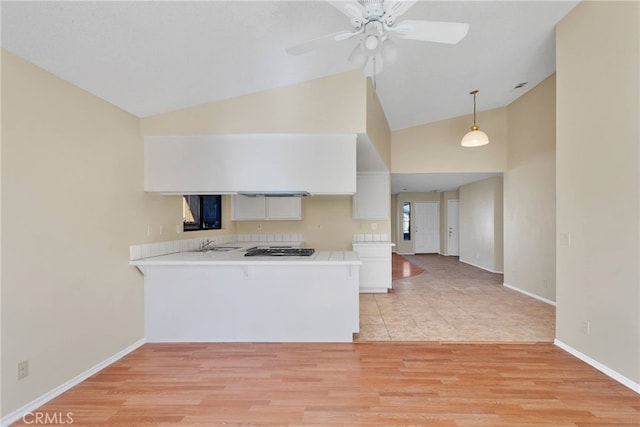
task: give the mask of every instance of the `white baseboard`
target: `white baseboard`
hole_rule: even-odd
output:
[[[556,302],[553,301],[540,296],[529,292],[519,288],[503,283],[503,286],[533,298],[553,306],[556,306]]]
[[[497,271],[487,268],[483,266],[477,265],[470,262],[462,259],[460,257],[459,261],[477,268],[484,269],[482,270],[488,271],[492,273],[503,274],[503,271]]]
[[[635,392],[640,394],[640,384],[636,383],[623,375],[611,369],[559,340],[555,338],[554,344],[572,355],[588,364],[611,378]]]
[[[390,288],[384,287],[385,288],[377,287],[363,287],[359,289],[359,293],[362,294],[383,293],[387,293]]]
[[[88,378],[141,346],[146,343],[144,338],[124,349],[73,378],[60,385],[18,409],[8,414],[0,420],[0,426],[7,426],[21,419],[26,414],[35,410],[56,397],[80,383]]]

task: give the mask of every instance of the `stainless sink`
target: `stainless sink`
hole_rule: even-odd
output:
[[[240,249],[242,249],[242,247],[222,246],[215,246],[217,247],[212,247],[204,250],[204,252],[212,251],[213,252],[226,252],[235,250]]]
[[[227,252],[242,249],[242,247],[224,246],[216,246],[214,247],[209,247],[205,249],[197,249],[193,251],[196,252],[204,252],[202,253],[211,252]]]

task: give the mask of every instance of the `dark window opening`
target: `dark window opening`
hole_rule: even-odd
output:
[[[185,195],[183,198],[183,231],[190,231],[216,229],[222,229],[222,219],[221,214],[222,208],[221,195]]]
[[[411,202],[403,202],[403,240],[407,241],[411,239],[410,226],[411,228]]]

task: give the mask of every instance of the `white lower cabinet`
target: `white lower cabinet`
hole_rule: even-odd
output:
[[[357,252],[362,264],[360,268],[359,285],[359,293],[385,293],[392,288],[392,272],[391,249],[394,243],[386,242],[353,242],[353,250]]]
[[[302,220],[302,197],[273,197],[257,196],[253,197],[241,195],[235,195],[233,198],[232,219],[237,221],[264,220]]]

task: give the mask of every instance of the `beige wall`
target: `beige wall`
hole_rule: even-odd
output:
[[[235,222],[237,234],[246,234],[264,233],[268,234],[287,233],[303,233],[306,246],[315,248],[317,250],[352,250],[351,242],[354,233],[381,233],[390,234],[390,220],[358,220],[352,219],[352,196],[314,196],[303,198],[303,220],[291,221],[239,221]],[[376,229],[372,229],[371,223],[377,224]]]
[[[556,121],[555,116],[555,73],[507,107],[509,145],[508,146],[507,170],[504,175],[504,258],[505,270],[504,283],[551,301],[555,301],[555,138]]]
[[[384,163],[388,172],[391,168],[391,132],[385,115],[374,88],[370,80],[368,80],[367,88],[366,127],[366,133]]]
[[[366,126],[367,80],[359,70],[349,72],[284,87],[268,90],[247,95],[144,118],[139,121],[142,135],[186,135],[209,134],[270,133],[365,133]]]
[[[503,272],[503,225],[502,221],[503,199],[503,178],[499,176],[486,179],[462,186],[459,190],[460,210],[460,260],[493,272]]]
[[[639,83],[640,67],[640,2],[594,2],[589,1],[578,4],[557,26],[557,105],[556,168],[557,229],[558,241],[556,251],[557,339],[630,380],[640,387],[640,214],[639,202],[640,188],[640,87]],[[583,321],[590,322],[590,335],[582,332]]]
[[[503,172],[506,168],[507,130],[507,111],[505,107],[478,113],[477,121],[482,130],[490,136],[490,144],[472,149],[462,147],[459,142],[473,123],[473,116],[464,116],[400,130],[394,131],[391,136],[391,173],[449,172]]]
[[[2,50],[2,219],[4,226],[2,232],[2,414],[6,415],[143,338],[143,308],[142,277],[136,269],[128,265],[130,244],[163,239],[158,235],[147,238],[147,225],[151,224],[156,232],[161,224],[168,231],[181,220],[180,198],[149,195],[143,192],[143,146],[136,118],[92,95]],[[29,360],[29,377],[18,381],[16,376],[18,361]]]

